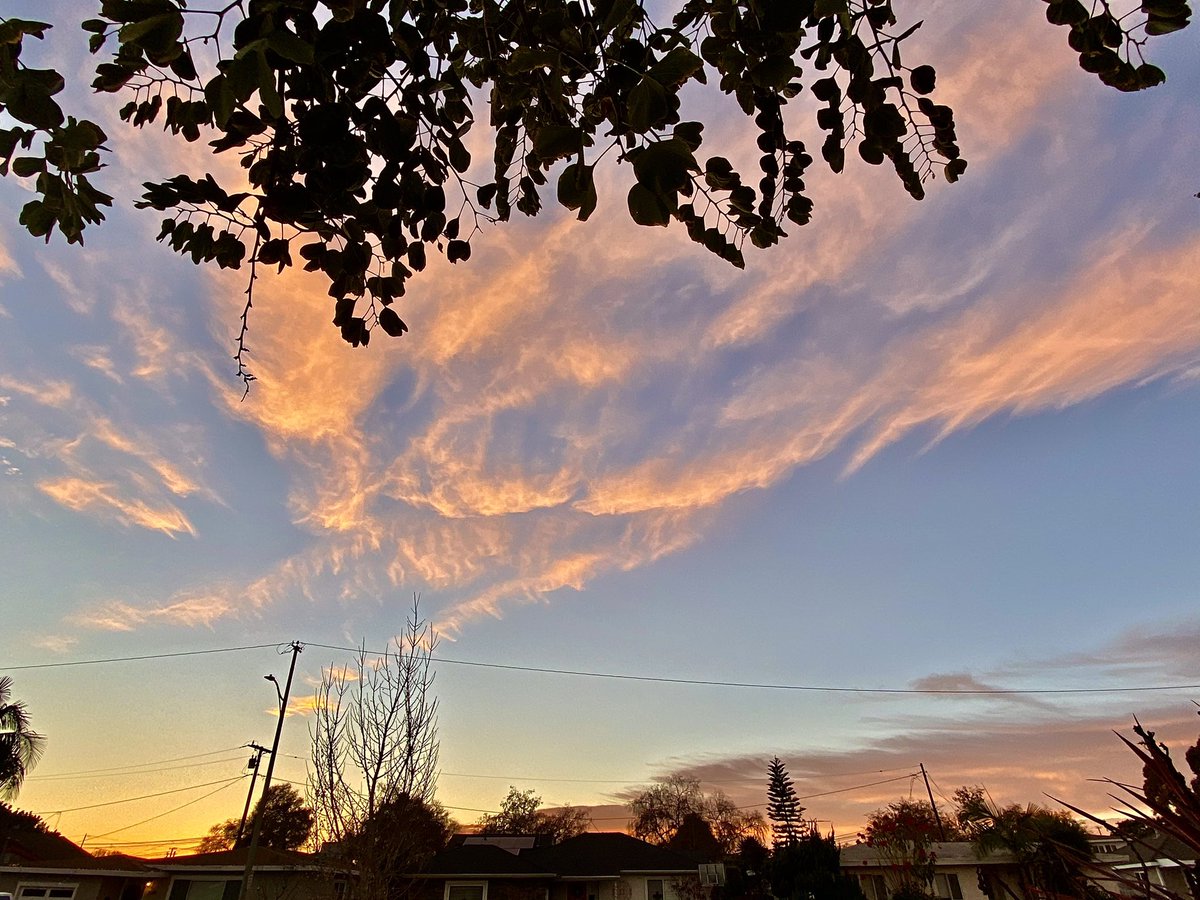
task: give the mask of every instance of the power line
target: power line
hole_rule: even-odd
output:
[[[171,814],[214,795],[240,781],[244,776],[229,781],[212,791],[184,803],[178,806],[135,823],[93,836],[97,838],[104,837],[139,826]]]
[[[207,757],[230,752],[239,749],[244,745],[173,758],[126,765],[122,766],[89,770],[81,770],[65,773],[53,773],[47,776],[28,776],[26,780],[37,778],[72,777],[76,775],[96,774],[124,769],[166,764]]]
[[[904,775],[834,790],[825,791],[796,797],[797,800],[811,799],[858,790],[866,788],[908,779],[915,777],[917,773],[908,772]],[[736,807],[740,809],[755,809],[769,806],[768,802]]]
[[[753,689],[860,694],[914,695],[1025,695],[1125,693],[1200,689],[1200,684],[1189,684],[1099,688],[1022,689],[982,688],[963,689],[951,688],[875,688],[732,681],[655,676],[494,663],[439,657],[432,657],[435,663],[509,671],[667,684]],[[364,652],[363,648],[309,643],[310,647],[357,653]],[[366,650],[369,655],[382,656],[384,652]]]
[[[843,793],[895,782],[913,777],[913,773],[909,772],[904,775],[834,790],[800,796],[796,799],[809,799]],[[494,815],[498,810],[492,810],[451,806],[445,806],[446,809],[462,812],[470,812]],[[628,820],[630,815],[621,816],[590,817],[593,822]],[[737,807],[737,809],[754,809],[768,805],[764,803]]]
[[[196,768],[206,766],[231,763],[246,759],[239,756],[173,766],[154,768],[141,768],[102,770],[91,772],[81,772],[69,774],[55,774],[40,776],[29,776],[25,780],[69,780],[81,778],[110,777],[127,777]]]
[[[697,679],[582,670],[576,670],[432,657],[438,663],[496,670],[651,683],[784,691],[873,695],[981,696],[1052,695],[1121,694],[1200,689],[1200,684],[1147,685],[1120,687],[1062,688],[877,688]],[[10,671],[53,668],[175,658],[273,648],[283,644],[273,643],[144,655],[4,666]],[[361,653],[363,648],[305,642],[307,646],[344,652]],[[379,656],[384,652],[367,650],[368,655]]]
[[[905,775],[845,788],[821,792],[797,797],[798,800],[809,799],[837,794],[904,780],[910,778],[915,777],[915,773],[910,773]]]
[[[79,660],[4,666],[6,671],[56,668],[125,662],[164,659],[244,651],[278,647],[277,643],[173,652],[123,657],[100,658]]]
[[[203,840],[207,835],[188,837],[167,838],[136,841],[93,841],[94,835],[88,835],[87,840],[88,844],[92,846],[101,845],[107,847],[130,847],[167,844],[174,845],[197,843]]]
[[[142,800],[193,790],[218,784],[226,786],[244,778],[243,774],[231,780],[214,781],[182,788],[173,789],[135,797],[70,808],[49,811],[44,813],[39,813],[41,817],[97,808]]]
[[[626,778],[622,779],[549,777],[532,775],[509,775],[449,772],[440,771],[438,777],[453,777],[504,780],[515,782],[607,784],[618,784],[627,785],[652,782],[657,779]],[[902,771],[908,772],[912,767],[906,766],[887,769],[876,769],[853,772],[831,773],[809,773],[792,776],[796,779],[821,779],[857,776]],[[745,778],[729,779],[720,779],[704,778],[702,783],[715,785],[730,784],[745,784],[749,779]],[[293,754],[288,754],[291,758],[304,759]]]

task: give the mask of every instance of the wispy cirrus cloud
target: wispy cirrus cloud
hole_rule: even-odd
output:
[[[72,348],[72,355],[86,366],[99,372],[118,384],[123,384],[123,379],[107,347],[95,345],[81,345]]]
[[[69,309],[77,315],[88,315],[92,313],[96,304],[95,294],[87,290],[78,283],[76,273],[50,259],[42,260],[42,267],[48,276],[60,290],[61,294]]]
[[[119,522],[161,532],[173,537],[180,533],[195,534],[194,528],[183,513],[172,505],[154,506],[144,501],[127,499],[120,494],[117,486],[111,483],[91,481],[78,477],[40,480],[38,486],[41,491],[64,507],[74,510],[114,516]]]
[[[403,314],[414,330],[405,339],[355,352],[337,340],[324,287],[298,271],[258,283],[251,336],[257,384],[249,402],[225,382],[226,413],[255,427],[289,476],[289,514],[311,537],[310,547],[243,583],[192,586],[149,606],[147,621],[177,621],[166,612],[191,597],[212,616],[254,615],[287,595],[357,597],[408,586],[433,588],[442,597],[439,618],[448,632],[611,572],[642,566],[703,537],[732,497],[773,486],[808,464],[838,453],[850,475],[914,432],[933,443],[989,418],[1058,409],[1150,380],[1187,377],[1200,360],[1200,317],[1187,289],[1196,282],[1200,239],[1186,230],[1168,236],[1154,225],[1152,199],[1111,199],[1105,216],[1085,216],[1062,254],[1046,254],[1072,198],[1095,195],[1088,165],[1062,166],[1061,131],[1083,129],[1104,143],[1085,101],[1090,82],[1047,91],[1074,64],[1031,10],[1030,28],[1014,27],[1008,7],[973,10],[939,69],[939,89],[960,108],[960,132],[971,147],[969,178],[955,190],[933,185],[926,204],[912,204],[884,172],[813,178],[819,221],[773,253],[753,256],[744,275],[704,257],[675,230],[633,230],[622,221],[620,175],[602,185],[606,203],[587,227],[560,217],[517,223],[479,238],[471,265],[454,267],[435,261],[404,297]],[[213,331],[226,333],[245,302],[238,276],[214,278]],[[1054,171],[1047,189],[1015,206],[1013,180],[1036,168]],[[123,320],[129,334],[153,318],[136,309]],[[136,339],[163,360],[172,354],[151,335]],[[144,458],[167,492],[181,484]]]
[[[19,276],[22,274],[21,269],[5,245],[2,232],[0,234],[0,277],[8,277]]]
[[[0,382],[11,398],[4,411],[5,424],[11,424],[22,439],[11,448],[28,462],[28,473],[40,493],[66,509],[125,525],[170,535],[195,534],[195,528],[177,501],[194,495],[216,503],[219,498],[200,481],[201,462],[185,425],[180,432],[162,428],[152,435],[136,425],[120,426],[80,389],[65,380],[18,379],[0,375]]]

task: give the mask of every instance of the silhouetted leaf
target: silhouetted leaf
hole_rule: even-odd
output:
[[[573,163],[565,168],[558,179],[557,194],[559,203],[568,209],[578,211],[577,219],[585,222],[595,210],[597,203],[597,194],[594,180],[593,167],[580,163]]]
[[[409,330],[405,322],[399,317],[397,313],[390,308],[385,308],[379,313],[378,320],[379,325],[389,336],[398,337],[402,335]]]
[[[629,94],[627,119],[630,127],[635,133],[642,133],[647,131],[666,115],[669,110],[666,91],[662,84],[648,76],[643,76]]]
[[[925,95],[933,92],[935,88],[936,76],[934,68],[928,65],[922,65],[912,70],[910,74],[910,83],[913,89],[916,93]]]
[[[665,198],[662,195],[639,183],[632,186],[628,195],[628,207],[631,218],[639,225],[648,226],[668,226],[671,215],[671,210]]]

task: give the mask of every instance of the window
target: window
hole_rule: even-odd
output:
[[[858,878],[861,889],[868,900],[889,900],[890,895],[883,875],[877,874],[859,874]]]
[[[935,895],[943,900],[963,900],[963,895],[958,875],[954,874],[936,874],[934,883]]]
[[[73,900],[77,884],[30,884],[19,886],[16,895],[16,900]]]
[[[665,900],[665,884],[663,879],[647,879],[646,884],[647,896],[647,900]]]
[[[215,879],[203,880],[180,878],[175,878],[172,882],[169,895],[169,900],[237,900],[240,893],[241,879]]]
[[[445,900],[487,900],[487,883],[480,881],[475,882],[447,882],[444,896]]]

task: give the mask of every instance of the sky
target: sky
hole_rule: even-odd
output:
[[[1194,29],[1153,42],[1167,85],[1123,96],[1086,75],[1036,2],[926,3],[906,54],[938,67],[938,98],[953,105],[968,172],[957,185],[935,182],[917,204],[888,173],[853,160],[839,177],[811,168],[814,221],[736,271],[689,242],[681,229],[639,229],[624,217],[625,171],[600,177],[600,209],[588,224],[555,210],[483,232],[468,264],[431,263],[401,302],[410,334],[354,351],[337,336],[324,286],[295,271],[260,281],[250,324],[254,387],[244,399],[232,359],[245,274],[207,272],[154,243],[159,219],[131,208],[142,180],[229,166],[153,130],[136,134],[117,120],[112,99],[74,90],[71,108],[104,124],[112,148],[100,185],[120,200],[83,248],[29,238],[15,221],[30,186],[8,177],[0,189],[0,657],[47,748],[16,802],[91,849],[187,848],[214,823],[242,813],[246,741],[270,742],[277,700],[264,675],[286,678],[289,641],[303,641],[276,776],[302,785],[309,740],[304,706],[324,668],[347,662],[346,646],[380,649],[402,628],[415,594],[439,633],[440,800],[464,824],[497,807],[510,785],[535,789],[547,804],[596,805],[596,828],[623,829],[622,799],[658,775],[690,773],[747,807],[764,804],[767,760],[783,758],[812,817],[850,838],[872,808],[926,790],[915,774],[923,763],[941,804],[959,784],[984,784],[997,802],[1072,802],[1101,812],[1112,804],[1100,779],[1136,780],[1138,766],[1116,738],[1138,718],[1176,744],[1195,741],[1200,568],[1200,199],[1200,65]],[[43,53],[83,86],[89,79],[79,22],[87,2],[13,5],[61,24]],[[711,118],[706,140],[746,155],[748,129],[719,102],[691,97]],[[1032,694],[937,694],[999,687]]]

